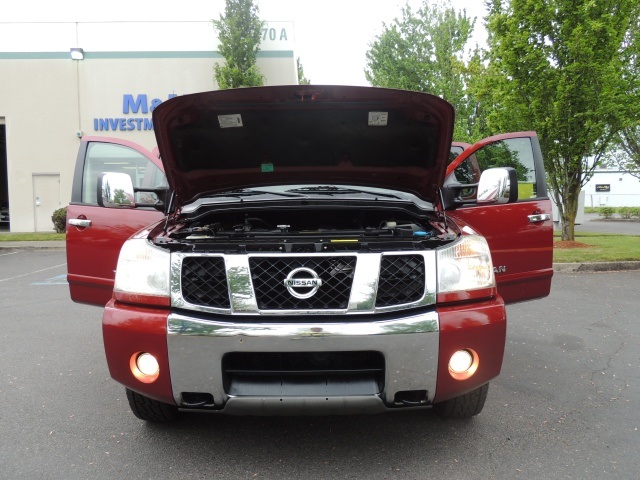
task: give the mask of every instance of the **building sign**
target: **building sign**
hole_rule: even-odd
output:
[[[116,117],[94,118],[93,123],[94,130],[98,132],[107,131],[153,131],[153,126],[152,119],[150,115],[152,111],[164,101],[159,98],[151,98],[146,94],[137,94],[135,97],[131,94],[124,94],[122,102],[122,111],[123,115],[130,115],[127,117]],[[178,94],[172,93],[167,96],[168,99],[175,98]]]
[[[282,51],[289,50],[293,51],[294,47],[293,22],[267,22],[262,29],[261,36],[260,51]],[[218,39],[215,45],[219,43]]]
[[[611,190],[610,184],[596,184],[595,187],[595,191],[598,192],[610,192]]]

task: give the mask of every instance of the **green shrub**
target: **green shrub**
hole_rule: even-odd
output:
[[[57,233],[66,233],[66,223],[67,207],[63,207],[54,211],[51,218]]]
[[[634,217],[640,219],[640,207],[630,207],[631,213],[631,217]]]
[[[602,207],[599,212],[599,216],[604,217],[602,218],[608,219],[612,218],[615,213],[615,209],[611,207]]]
[[[622,207],[617,210],[617,213],[624,219],[629,219],[631,218],[633,213],[633,209],[630,207]]]

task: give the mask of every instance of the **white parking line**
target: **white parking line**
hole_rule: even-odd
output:
[[[8,252],[10,253],[6,253],[0,254],[0,256],[2,256],[13,255],[18,253],[20,252]]]
[[[66,285],[68,284],[67,280],[67,276],[66,274],[62,274],[42,281],[37,281],[30,284],[31,285],[37,285],[35,286],[42,285]]]
[[[65,263],[58,265],[50,267],[49,267],[35,271],[15,276],[2,279],[0,279],[0,282],[3,282],[12,280],[30,275],[42,272],[56,268],[62,267],[67,265],[66,262]]]

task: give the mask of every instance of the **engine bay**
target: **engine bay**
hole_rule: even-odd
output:
[[[174,225],[163,239],[157,238],[158,243],[180,245],[191,250],[220,251],[293,251],[318,252],[348,250],[413,250],[433,248],[456,239],[456,233],[432,212],[417,215],[404,209],[350,208],[306,206],[308,208],[260,208],[219,211],[214,210],[198,215]]]

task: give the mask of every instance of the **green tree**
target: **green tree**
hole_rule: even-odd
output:
[[[640,179],[640,101],[637,101],[640,97],[640,44],[638,40],[640,32],[640,18],[637,18],[633,26],[629,31],[625,43],[625,56],[623,64],[625,68],[624,75],[629,81],[630,88],[629,95],[630,99],[636,99],[635,101],[631,100],[630,105],[632,109],[626,123],[617,136],[611,157],[620,169],[635,177]]]
[[[457,112],[454,135],[457,140],[469,140],[477,134],[475,121],[477,105],[469,90],[472,70],[481,68],[480,53],[477,48],[470,60],[465,60],[465,49],[473,32],[475,20],[467,17],[465,10],[457,11],[446,2],[440,5],[425,1],[415,14],[408,4],[402,9],[402,18],[397,18],[389,25],[383,23],[383,32],[373,40],[366,55],[365,76],[371,85],[375,86],[420,91],[434,94],[440,96],[453,104]]]
[[[615,146],[618,150],[613,153],[611,157],[620,169],[637,178],[640,179],[640,125],[633,127],[628,127],[624,129],[619,133]]]
[[[113,199],[114,203],[120,205],[129,204],[132,202],[127,197],[125,193],[124,189],[115,189],[114,191],[114,195]]]
[[[264,22],[260,20],[258,14],[259,10],[252,0],[226,0],[224,16],[221,13],[219,20],[212,20],[213,25],[217,32],[220,43],[218,49],[226,61],[224,65],[215,64],[214,69],[214,77],[220,89],[223,89],[263,85],[264,79],[256,64],[257,55],[261,38],[261,34]]]
[[[635,0],[490,0],[487,22],[490,64],[484,80],[490,87],[492,111],[489,116],[490,127],[501,130],[536,130],[539,135],[550,187],[561,218],[563,240],[573,240],[579,193],[632,112],[631,79],[624,73],[629,47],[636,41],[628,36],[638,18],[640,4]]]
[[[296,61],[297,65],[297,69],[298,83],[300,85],[310,85],[311,81],[307,78],[305,77],[304,72],[303,66],[301,62],[299,56]]]

